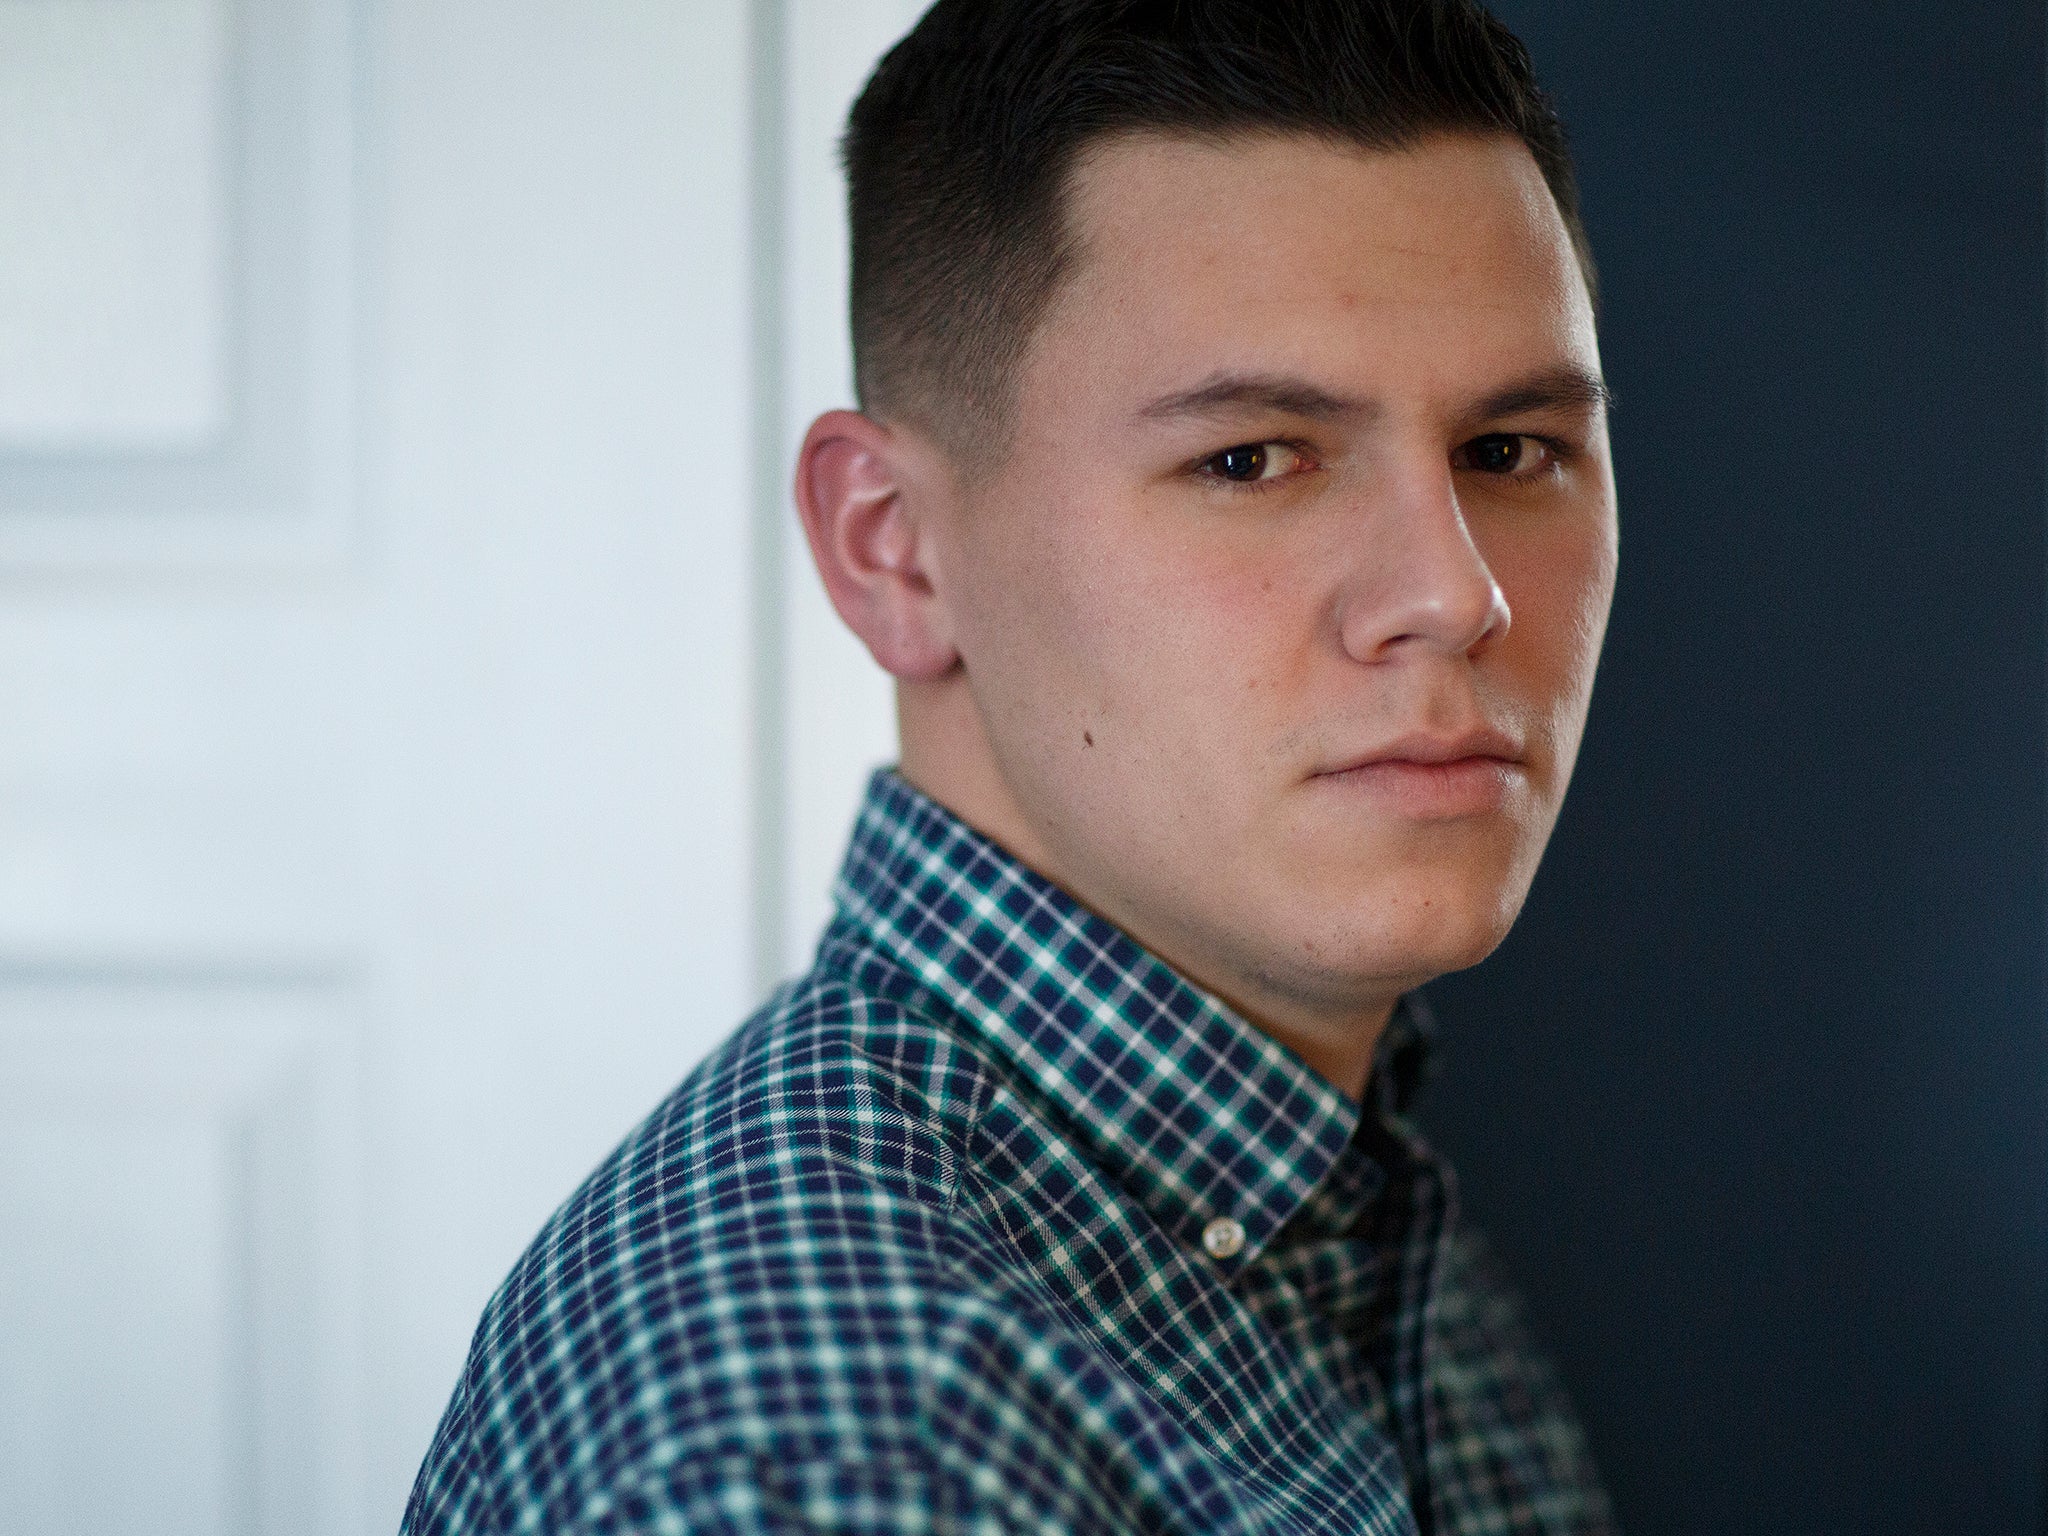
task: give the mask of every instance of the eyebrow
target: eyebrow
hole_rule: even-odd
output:
[[[1163,396],[1146,404],[1136,415],[1144,421],[1220,415],[1249,410],[1261,410],[1316,419],[1368,416],[1378,409],[1368,401],[1338,396],[1304,380],[1275,375],[1223,374],[1191,389]]]
[[[1533,411],[1567,409],[1595,412],[1611,411],[1615,403],[1613,393],[1598,375],[1571,364],[1549,369],[1511,385],[1477,403],[1474,414],[1482,418],[1502,417]]]
[[[1139,420],[1159,421],[1261,410],[1318,420],[1371,418],[1381,410],[1373,401],[1337,395],[1305,380],[1277,375],[1226,373],[1187,390],[1165,395],[1146,404],[1136,413]],[[1562,409],[1608,411],[1614,404],[1613,394],[1596,373],[1571,365],[1562,365],[1520,380],[1475,403],[1470,415],[1488,419],[1532,411]]]

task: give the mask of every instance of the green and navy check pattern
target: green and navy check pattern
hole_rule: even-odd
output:
[[[1146,1533],[1490,1536],[1611,1531],[1611,1519],[1568,1407],[1456,1212],[1452,1177],[1404,1118],[1425,1042],[1419,1004],[1396,1014],[1363,1111],[1263,1034],[887,771],[873,781],[837,890],[839,909],[809,974],[784,988],[654,1113],[555,1216],[492,1301],[413,1493],[404,1528],[420,1536],[477,1532],[1068,1536]],[[1243,1225],[1242,1249],[1212,1258],[1202,1232],[1220,1216]]]

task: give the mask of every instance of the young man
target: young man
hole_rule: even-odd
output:
[[[1598,1532],[1612,1523],[1570,1412],[1457,1211],[1450,1174],[1405,1120],[1424,1040],[1414,987],[1489,953],[1522,904],[1574,763],[1616,570],[1616,523],[1587,263],[1562,136],[1513,38],[1464,0],[941,0],[875,72],[847,133],[860,411],[821,417],[802,448],[796,497],[832,601],[898,683],[902,764],[872,781],[817,960],[674,1093],[552,1221],[489,1308],[406,1518],[413,1532]]]

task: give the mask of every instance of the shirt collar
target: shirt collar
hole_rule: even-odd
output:
[[[1228,1275],[1250,1262],[1325,1179],[1357,1129],[1361,1109],[1278,1043],[886,768],[872,779],[834,895],[843,913],[882,951],[939,997],[1052,1105],[1087,1156],[1143,1203],[1178,1242],[1202,1250],[1205,1230],[1225,1217],[1242,1225],[1242,1246],[1213,1262]],[[1383,1046],[1371,1096],[1382,1109],[1404,1108],[1427,1019],[1404,1004]]]

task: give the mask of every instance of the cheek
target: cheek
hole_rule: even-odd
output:
[[[969,647],[977,641],[1002,649],[1010,665],[1043,678],[1069,708],[1094,716],[1136,748],[1148,735],[1187,729],[1239,711],[1260,697],[1284,689],[1294,669],[1289,638],[1303,629],[1297,613],[1305,600],[1302,576],[1232,540],[1205,538],[1160,519],[1091,517],[1072,511],[1037,536],[1019,540],[990,565]],[[1185,738],[1175,737],[1171,750],[1185,752]]]
[[[1143,587],[1141,603],[1160,639],[1184,659],[1199,693],[1215,694],[1228,707],[1246,693],[1284,694],[1304,686],[1312,674],[1318,624],[1332,602],[1332,572],[1342,569],[1344,550],[1331,546],[1324,530],[1305,522],[1285,526],[1271,517],[1218,515],[1162,524],[1168,531],[1142,541],[1132,578]]]
[[[1611,518],[1536,531],[1505,543],[1493,561],[1513,618],[1503,658],[1516,674],[1523,699],[1543,716],[1565,749],[1575,744],[1588,701],[1612,597],[1616,571],[1616,548]]]
[[[1087,649],[1085,627],[1094,605],[1090,593],[1098,578],[1099,564],[1090,553],[1085,525],[1073,514],[1020,500],[983,509],[961,531],[958,547],[947,552],[948,598],[960,649],[968,671],[978,684],[1009,683],[1022,667],[1056,668],[1067,651]]]
[[[1162,653],[1169,654],[1172,611],[1161,600],[1161,588],[1099,517],[1083,505],[1010,507],[999,527],[985,524],[956,567],[954,627],[968,682],[994,750],[1019,788],[1037,784],[1041,820],[1058,804],[1075,813],[1074,795],[1128,758],[1144,735],[1133,715],[1157,702]]]

